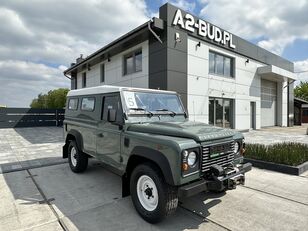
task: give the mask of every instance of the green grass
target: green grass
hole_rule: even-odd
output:
[[[294,166],[296,166],[305,162],[308,161],[308,145],[304,144],[296,143],[279,143],[275,144],[266,146],[261,144],[246,144],[246,148],[245,157],[258,160],[283,164]]]

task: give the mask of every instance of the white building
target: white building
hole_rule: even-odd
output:
[[[72,80],[71,89],[95,86],[102,84],[172,90],[178,91],[188,111],[191,120],[201,121],[219,126],[240,129],[257,129],[268,126],[293,126],[293,101],[294,64],[230,33],[167,3],[161,7],[159,16],[128,33],[84,59],[79,57],[75,63],[63,73]]]

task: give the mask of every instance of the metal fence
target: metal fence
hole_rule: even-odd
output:
[[[48,126],[63,126],[64,115],[65,109],[44,109],[22,108],[0,108],[0,128],[6,128],[25,127]]]

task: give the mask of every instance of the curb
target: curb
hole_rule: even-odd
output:
[[[256,167],[260,168],[274,171],[288,174],[293,175],[300,175],[306,171],[308,170],[308,161],[304,162],[304,163],[297,166],[292,166],[281,164],[259,160],[247,158],[244,158],[244,162],[248,162],[252,163],[253,166]]]

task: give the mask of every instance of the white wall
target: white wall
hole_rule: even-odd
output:
[[[260,77],[256,73],[257,67],[264,65],[250,59],[249,64],[244,64],[247,58],[225,50],[203,42],[201,42],[201,47],[196,47],[196,44],[201,40],[189,37],[188,42],[188,105],[187,105],[191,120],[201,121],[207,123],[208,123],[209,119],[208,103],[209,97],[220,97],[234,99],[235,105],[235,115],[236,113],[234,124],[236,129],[250,129],[250,101],[256,102],[256,128],[260,129]],[[235,58],[235,78],[231,78],[209,74],[209,49]]]
[[[107,60],[101,63],[92,66],[90,71],[86,70],[87,76],[87,87],[91,87],[105,84],[108,85],[126,86],[131,87],[135,87],[148,88],[148,56],[148,41],[139,44],[123,52],[111,57],[111,61],[109,63]],[[135,50],[142,48],[142,71],[135,73],[123,76],[123,56],[128,53]],[[100,82],[100,64],[105,63],[105,82],[103,83]],[[82,88],[82,73],[85,71],[77,73],[77,88]]]

